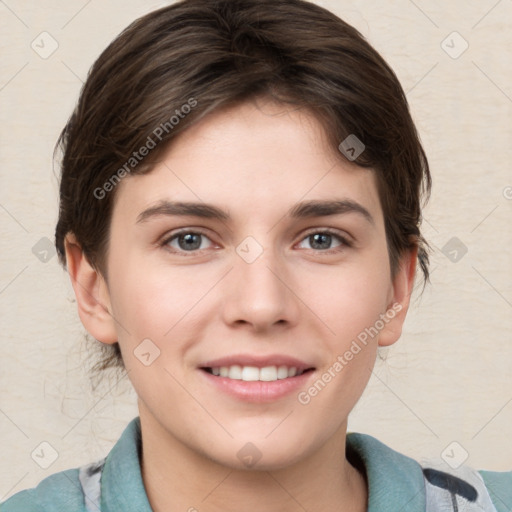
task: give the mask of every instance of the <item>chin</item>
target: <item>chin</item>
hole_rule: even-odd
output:
[[[283,469],[291,466],[299,461],[303,457],[305,457],[305,445],[297,439],[296,442],[288,436],[278,436],[274,439],[266,439],[263,437],[251,441],[249,436],[245,435],[243,440],[238,439],[232,440],[224,445],[221,453],[213,454],[212,460],[222,465],[235,470],[262,471],[273,471]]]

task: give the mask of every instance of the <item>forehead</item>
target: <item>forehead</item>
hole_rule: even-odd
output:
[[[382,217],[374,172],[354,165],[329,146],[326,135],[318,119],[310,111],[293,109],[270,101],[255,103],[251,102],[213,112],[178,136],[148,174],[125,177],[117,188],[114,216],[120,213],[133,219],[143,210],[162,201],[188,201],[212,203],[229,209],[235,215],[274,219],[299,202],[311,200],[349,200],[363,205],[377,221]]]

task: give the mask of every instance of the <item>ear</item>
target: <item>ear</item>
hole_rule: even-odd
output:
[[[400,338],[410,302],[410,297],[413,290],[417,261],[418,248],[416,247],[403,253],[399,263],[399,268],[393,280],[392,287],[385,317],[385,325],[380,334],[378,346],[388,346],[393,344]]]
[[[93,268],[88,261],[76,239],[72,233],[68,233],[64,240],[67,267],[77,301],[79,317],[86,330],[97,340],[103,343],[112,344],[117,341],[117,333],[115,327],[115,322],[111,312],[110,298],[106,281],[99,271]]]

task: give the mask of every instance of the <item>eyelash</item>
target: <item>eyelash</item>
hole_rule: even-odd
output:
[[[301,240],[301,242],[315,234],[327,234],[337,239],[342,243],[338,247],[331,249],[324,250],[320,250],[310,249],[310,250],[326,255],[333,254],[337,254],[348,248],[351,248],[353,245],[349,239],[336,230],[326,228],[324,229],[316,229],[306,233]]]
[[[316,229],[305,234],[299,242],[302,242],[313,235],[318,234],[327,234],[337,239],[341,244],[333,249],[327,249],[323,250],[319,249],[307,249],[309,250],[320,253],[324,255],[337,254],[348,248],[353,246],[352,242],[348,240],[348,238],[342,235],[338,231],[328,228],[323,229]],[[168,248],[170,242],[182,235],[189,234],[200,235],[207,238],[211,241],[207,234],[199,229],[195,230],[189,229],[184,229],[172,233],[161,241],[159,245],[164,248]],[[170,249],[167,249],[174,254],[179,254],[185,256],[194,256],[204,250],[198,249],[190,251]]]

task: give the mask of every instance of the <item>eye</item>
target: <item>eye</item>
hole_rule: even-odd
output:
[[[162,242],[162,246],[170,247],[175,252],[195,252],[209,248],[212,243],[210,239],[203,233],[195,231],[180,231],[182,232],[175,233],[168,237]],[[203,243],[207,240],[210,245]]]
[[[322,251],[326,253],[331,253],[338,252],[346,248],[351,246],[351,245],[346,238],[338,233],[328,230],[310,232],[302,241],[300,245],[306,241],[310,244],[310,248],[316,251]]]

